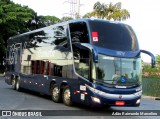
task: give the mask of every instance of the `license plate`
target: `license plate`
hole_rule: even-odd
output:
[[[126,105],[125,104],[125,102],[123,101],[117,101],[116,100],[115,105],[120,106]]]

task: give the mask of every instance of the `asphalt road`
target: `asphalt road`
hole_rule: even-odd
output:
[[[134,116],[123,116],[117,115],[116,117],[116,112],[121,112],[119,111],[124,110],[125,114],[127,114],[127,111],[134,110],[134,112],[130,114],[136,113],[137,111],[138,113],[144,110],[152,110],[148,112],[151,112],[155,110],[160,110],[160,100],[147,99],[143,98],[140,107],[112,107],[108,109],[100,109],[98,108],[94,109],[89,107],[76,104],[75,106],[70,107],[66,106],[62,103],[54,103],[49,96],[41,95],[37,93],[32,93],[34,92],[23,90],[25,91],[19,92],[18,92],[12,89],[11,86],[6,84],[4,80],[4,77],[0,76],[0,107],[1,113],[0,111],[1,114],[3,110],[9,110],[24,111],[23,115],[24,114],[26,110],[34,110],[38,111],[42,110],[45,113],[52,114],[50,113],[55,114],[55,116],[51,116],[33,117],[23,117],[23,118],[30,119],[38,119],[50,119],[54,118],[65,119],[91,119],[89,118],[96,119],[107,119],[105,118],[112,119],[129,119],[127,118],[134,119],[156,119],[160,118],[160,116],[137,116],[134,114]],[[1,115],[0,119],[22,119],[22,117],[18,116],[14,117],[2,117]],[[45,111],[43,110],[51,110],[49,111]],[[159,112],[160,114],[160,111],[156,111],[154,112]],[[118,113],[120,114],[122,115],[122,113]],[[111,116],[112,115],[113,115],[115,116]]]

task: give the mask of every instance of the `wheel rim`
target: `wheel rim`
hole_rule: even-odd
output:
[[[59,96],[59,92],[58,87],[55,87],[53,90],[52,95],[54,100],[58,100]]]
[[[67,88],[64,92],[64,100],[67,104],[70,103],[70,90],[68,89]]]
[[[12,87],[14,90],[15,86],[15,79],[13,79],[12,82]]]

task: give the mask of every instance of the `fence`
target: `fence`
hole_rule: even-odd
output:
[[[143,95],[152,96],[156,97],[160,97],[160,79],[158,78],[143,78],[142,83]]]

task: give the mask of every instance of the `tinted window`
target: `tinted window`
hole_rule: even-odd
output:
[[[62,76],[62,65],[66,65],[66,58],[68,54],[69,50],[68,46],[67,33],[67,26],[65,25],[63,26],[53,26],[45,28],[40,31],[30,34],[26,35],[24,38],[29,40],[25,40],[25,43],[23,43],[23,49],[21,73],[22,72],[26,74],[41,74],[58,76]]]
[[[86,77],[84,78],[89,79],[90,73],[90,53],[89,49],[85,48],[86,47],[79,45],[81,44],[74,43],[72,44],[73,50],[74,62],[75,70],[77,73],[83,77]]]
[[[28,48],[35,47],[40,47],[44,46],[42,47],[53,45],[57,46],[58,44],[58,46],[67,47],[67,39],[66,30],[67,26],[58,26],[54,27],[48,27],[41,31],[33,33],[29,35],[29,41],[27,45]]]
[[[87,26],[85,22],[79,22],[77,23],[71,23],[70,26],[70,30],[72,45],[74,61],[75,71],[81,76],[87,79],[89,79],[90,75],[90,50],[81,45],[80,43],[89,43],[89,39],[88,34]]]
[[[133,30],[130,26],[123,24],[112,23],[104,21],[98,22],[100,21],[90,21],[91,32],[92,38],[92,43],[97,46],[114,50],[125,51],[135,51],[139,50],[139,46],[138,43],[137,38]]]
[[[79,22],[77,23],[71,23],[70,26],[70,31],[72,43],[73,42],[88,43],[89,43],[89,40],[87,27],[85,22]]]

